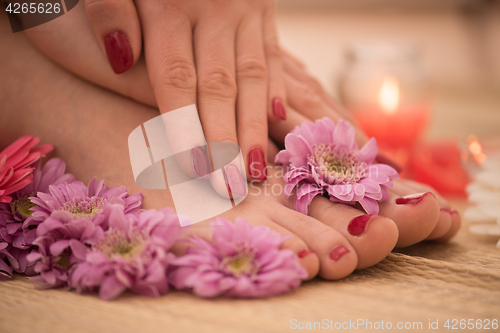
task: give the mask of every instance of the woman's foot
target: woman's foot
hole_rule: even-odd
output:
[[[94,176],[106,179],[109,186],[124,185],[132,192],[144,192],[144,208],[160,208],[173,205],[168,190],[145,190],[137,187],[132,176],[128,153],[127,140],[129,133],[139,125],[158,115],[158,111],[96,87],[67,73],[51,63],[42,56],[19,34],[10,34],[6,20],[1,20],[0,28],[4,35],[0,43],[0,63],[10,65],[0,68],[0,76],[4,78],[0,92],[0,104],[3,110],[0,117],[1,147],[22,135],[29,134],[41,137],[43,141],[53,143],[56,147],[55,153],[67,163],[68,171],[74,173],[77,179],[87,182]],[[248,196],[239,206],[221,215],[230,220],[239,215],[253,224],[267,226],[281,234],[291,236],[284,246],[296,252],[302,265],[307,269],[311,278],[318,274],[327,279],[337,279],[349,275],[354,269],[370,266],[383,259],[398,241],[398,227],[411,223],[402,235],[406,243],[419,241],[425,238],[404,234],[436,218],[437,200],[430,197],[413,206],[401,206],[387,205],[386,213],[400,220],[395,222],[382,216],[364,217],[362,212],[346,205],[334,204],[321,197],[316,198],[310,208],[310,217],[294,211],[292,199],[286,199],[283,194],[283,181],[280,167],[271,166],[267,182],[250,186]],[[205,221],[192,226],[190,232],[207,238],[211,237]]]

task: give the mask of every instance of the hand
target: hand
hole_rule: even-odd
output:
[[[283,102],[286,96],[280,52],[275,28],[273,2],[269,0],[244,0],[190,1],[180,0],[136,1],[100,0],[85,0],[85,8],[92,28],[115,73],[127,72],[139,58],[141,51],[141,35],[144,42],[145,59],[150,80],[161,114],[193,104],[197,105],[203,131],[188,128],[188,120],[180,120],[179,127],[185,128],[182,143],[177,140],[170,140],[174,150],[185,151],[204,144],[203,133],[207,142],[230,142],[240,145],[247,169],[247,179],[266,180],[265,172],[267,149],[267,121],[276,122],[286,118]],[[197,175],[188,167],[185,171],[193,177]]]

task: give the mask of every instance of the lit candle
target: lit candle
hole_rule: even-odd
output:
[[[403,148],[407,150],[415,144],[426,125],[429,117],[429,103],[427,93],[426,77],[419,64],[417,49],[411,44],[406,43],[370,42],[354,44],[349,55],[350,61],[342,78],[340,89],[343,101],[347,108],[351,110],[361,127],[368,136],[376,138],[381,148],[393,150]]]
[[[379,85],[378,94],[376,101],[373,105],[362,105],[349,107],[353,112],[361,127],[369,137],[375,137],[382,148],[407,148],[412,146],[417,140],[428,122],[429,110],[428,104],[426,100],[410,103],[406,102],[401,99],[401,94],[404,94],[398,80],[392,76],[386,76]]]

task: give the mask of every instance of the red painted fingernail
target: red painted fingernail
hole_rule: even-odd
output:
[[[260,148],[255,148],[250,151],[248,158],[249,173],[252,178],[264,181],[267,179],[267,172],[266,163],[263,152]]]
[[[330,256],[331,259],[335,261],[337,261],[344,255],[350,252],[346,247],[342,246],[339,246],[337,247],[331,251]]]
[[[369,222],[375,215],[371,214],[373,215],[364,215],[358,216],[352,219],[349,223],[347,229],[349,233],[353,236],[361,236],[366,230]]]
[[[302,251],[298,252],[298,256],[299,258],[303,258],[312,253],[314,253],[314,251],[312,250],[300,250]]]
[[[426,193],[422,193],[414,194],[402,197],[396,199],[396,204],[400,205],[409,204],[418,204],[423,198],[429,194],[431,194],[431,192],[424,192]]]
[[[386,164],[390,166],[396,170],[399,174],[402,170],[402,167],[397,163],[393,160],[386,156],[380,153],[375,157],[375,161],[382,164]]]
[[[110,64],[113,70],[116,74],[120,74],[127,71],[132,67],[133,63],[133,53],[128,39],[124,33],[120,31],[116,31],[108,34],[104,37],[104,41],[107,57]]]
[[[284,120],[286,120],[286,114],[285,109],[282,102],[281,98],[277,97],[273,99],[272,104],[273,114],[283,119]]]

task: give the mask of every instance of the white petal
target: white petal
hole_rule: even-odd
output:
[[[500,236],[500,225],[496,224],[482,224],[478,225],[473,225],[469,227],[469,231],[474,234],[481,235],[485,235]]]

